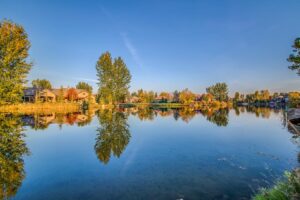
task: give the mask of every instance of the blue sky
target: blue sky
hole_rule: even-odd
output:
[[[196,92],[204,92],[206,87],[217,82],[226,82],[229,86],[231,94],[236,91],[249,92],[268,88],[272,91],[280,91],[299,90],[300,77],[286,67],[290,64],[285,60],[292,51],[291,46],[294,39],[300,36],[300,23],[299,18],[300,0],[254,0],[250,1],[226,0],[208,0],[204,1],[188,0],[171,0],[143,1],[139,0],[117,1],[74,1],[42,0],[30,1],[0,0],[0,19],[9,19],[24,26],[31,42],[30,59],[34,62],[34,66],[28,77],[30,81],[36,78],[45,78],[50,80],[55,87],[66,86],[75,86],[78,81],[87,81],[96,89],[96,74],[95,65],[100,54],[106,51],[110,51],[113,57],[120,56],[124,59],[132,75],[131,91],[141,88],[148,90],[163,91],[171,91],[188,88]]]

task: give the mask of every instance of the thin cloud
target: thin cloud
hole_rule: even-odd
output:
[[[142,63],[137,51],[137,50],[131,42],[129,38],[128,38],[126,34],[122,33],[121,32],[121,36],[123,40],[125,46],[129,52],[133,59],[136,64],[140,67],[142,67]]]

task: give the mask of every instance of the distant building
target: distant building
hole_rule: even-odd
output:
[[[27,88],[25,89],[24,90],[23,101],[26,102],[34,102],[38,99],[39,101],[46,102],[53,102],[60,101],[58,100],[68,101],[68,95],[70,88],[54,89],[43,89],[31,88]],[[75,93],[76,93],[74,101],[90,101],[95,102],[95,97],[94,95],[90,95],[88,91],[81,89],[74,89]]]

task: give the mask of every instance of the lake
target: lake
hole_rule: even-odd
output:
[[[144,199],[206,199],[250,199],[262,187],[270,187],[283,176],[284,172],[299,166],[299,141],[286,124],[286,115],[283,109],[273,110],[265,108],[238,108],[229,110],[209,111],[196,111],[192,109],[165,109],[133,108],[132,109],[106,110],[64,114],[55,113],[24,115],[0,114],[0,182],[1,186],[0,199],[88,199],[123,199],[127,200]]]

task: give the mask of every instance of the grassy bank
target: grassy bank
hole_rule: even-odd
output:
[[[300,169],[293,170],[295,171],[285,173],[285,179],[281,181],[277,182],[277,183],[273,188],[267,189],[262,189],[258,195],[254,196],[253,200],[299,200],[300,198]]]
[[[63,113],[72,112],[76,112],[80,111],[80,104],[76,103],[24,103],[24,104],[4,105],[0,106],[0,112],[19,113],[43,113],[54,112]]]
[[[62,113],[77,112],[82,110],[80,104],[75,102],[73,103],[69,102],[59,103],[56,102],[54,103],[47,102],[49,103],[24,103],[9,105],[4,105],[0,106],[0,113],[21,113],[25,114],[36,113],[52,113],[50,112]],[[87,107],[92,110],[105,109],[113,109],[117,107],[121,107],[126,108],[135,107],[144,108],[142,107],[161,108],[181,108],[188,107],[192,109],[201,109],[206,110],[212,108],[225,108],[229,106],[227,103],[221,103],[217,102],[219,103],[207,104],[196,103],[194,104],[168,103],[126,103],[117,105],[109,104],[105,105],[97,104],[91,104]]]

